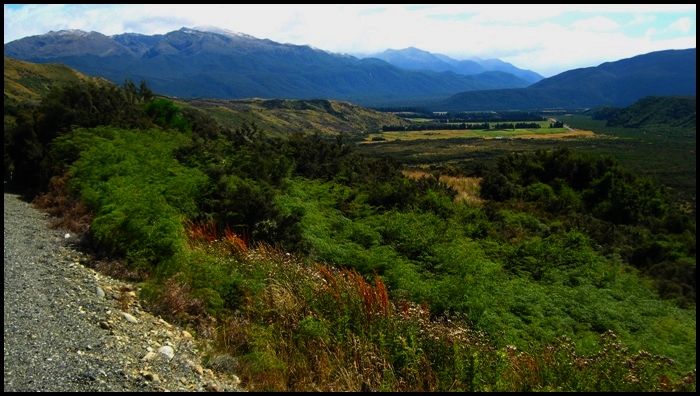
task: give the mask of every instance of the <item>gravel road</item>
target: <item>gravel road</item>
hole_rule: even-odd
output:
[[[6,192],[4,196],[4,391],[52,391],[56,392],[119,391],[240,391],[236,375],[226,375],[204,367],[201,349],[197,342],[189,333],[142,310],[131,285],[105,276],[89,268],[89,258],[72,247],[63,232],[49,229],[47,215],[35,209],[17,196]],[[125,296],[132,300],[128,306],[123,304]]]

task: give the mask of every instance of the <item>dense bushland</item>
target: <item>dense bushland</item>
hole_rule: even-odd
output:
[[[530,212],[543,217],[558,217],[574,224],[601,247],[600,252],[619,255],[622,260],[640,269],[653,278],[662,297],[677,299],[682,306],[694,306],[696,289],[695,280],[695,222],[672,205],[669,195],[665,188],[648,178],[639,177],[623,167],[614,158],[577,154],[565,148],[552,151],[539,150],[533,153],[503,155],[496,168],[485,172],[481,187],[481,197],[501,202],[514,201],[532,202]]]
[[[153,310],[216,341],[212,354],[230,354],[239,360],[235,370],[250,390],[469,390],[503,391],[532,390],[625,391],[695,390],[695,221],[675,207],[662,186],[633,174],[610,157],[594,157],[563,149],[502,156],[494,167],[483,166],[481,194],[485,204],[455,203],[456,192],[436,175],[418,179],[404,177],[400,163],[390,158],[367,159],[358,154],[342,135],[292,134],[286,138],[270,138],[253,123],[226,129],[199,111],[153,96],[145,85],[126,84],[124,88],[79,83],[54,90],[39,106],[26,113],[9,132],[18,187],[45,193],[37,200],[48,205],[83,205],[92,215],[86,238],[100,258],[119,259],[122,270],[141,281],[142,294]]]
[[[589,111],[593,118],[607,121],[606,125],[610,127],[639,128],[645,131],[654,131],[663,130],[664,133],[683,132],[687,130],[694,130],[696,125],[696,97],[655,97],[644,97],[632,105],[625,108],[606,107],[593,109]]]

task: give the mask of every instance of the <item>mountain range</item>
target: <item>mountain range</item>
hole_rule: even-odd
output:
[[[85,74],[103,77],[120,84],[127,78],[134,81],[145,80],[155,91],[166,95],[191,98],[196,97],[229,99],[252,98],[279,98],[300,99],[323,98],[353,101],[360,104],[445,98],[462,91],[485,89],[526,87],[532,82],[499,70],[485,70],[477,74],[466,75],[462,73],[404,69],[377,58],[359,58],[345,54],[338,54],[306,46],[283,44],[221,29],[201,28],[183,28],[166,34],[150,36],[130,33],[108,36],[99,33],[76,30],[66,30],[28,37],[4,44],[4,56],[37,63],[63,63]]]
[[[446,100],[433,103],[430,107],[444,111],[483,110],[534,110],[548,108],[582,109],[606,105],[620,107],[626,107],[647,96],[696,96],[696,48],[691,49],[658,51],[612,62],[607,62],[595,67],[581,68],[567,71],[542,80],[523,89],[510,89],[488,90],[476,92],[462,92]]]
[[[349,101],[365,107],[418,106],[435,111],[530,110],[549,108],[588,108],[598,106],[626,106],[645,96],[695,95],[695,49],[659,51],[592,67],[571,70],[549,78],[496,59],[456,60],[441,54],[434,54],[415,48],[389,50],[363,58],[330,52],[308,46],[285,44],[213,27],[183,28],[160,36],[129,33],[107,36],[97,32],[66,30],[22,38],[4,45],[4,56],[36,63],[58,63],[67,65],[86,75],[99,76],[119,84],[128,79],[137,82],[144,79],[154,91],[164,95],[183,98],[238,99],[257,98],[296,99],[329,99]]]
[[[439,54],[435,54],[412,47],[400,50],[388,49],[383,52],[367,56],[369,57],[381,59],[395,66],[410,70],[427,70],[441,72],[445,72],[450,71],[458,74],[467,75],[473,75],[483,73],[489,71],[498,71],[511,74],[532,84],[545,78],[534,71],[520,69],[509,63],[496,59],[483,60],[479,58],[474,58],[470,60],[456,60],[445,55]]]

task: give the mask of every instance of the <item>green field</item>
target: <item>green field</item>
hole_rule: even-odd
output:
[[[565,128],[552,128],[545,127],[537,129],[493,130],[436,130],[414,131],[392,131],[369,134],[363,141],[368,142],[406,140],[421,140],[425,139],[429,140],[461,138],[472,138],[476,137],[490,139],[526,137],[526,138],[538,136],[550,135],[555,136],[559,135],[563,137],[569,131]]]

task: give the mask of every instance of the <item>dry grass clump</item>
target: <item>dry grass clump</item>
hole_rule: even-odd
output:
[[[148,309],[156,315],[160,315],[167,321],[180,325],[192,325],[199,335],[205,338],[215,339],[216,335],[216,319],[208,314],[206,303],[203,298],[195,296],[191,286],[178,280],[178,275],[177,275],[166,280],[157,298],[151,299],[147,302]]]
[[[470,177],[460,177],[456,176],[440,175],[439,180],[454,189],[457,193],[455,198],[455,202],[463,202],[473,204],[480,204],[484,201],[479,196],[479,186],[482,178]],[[402,171],[404,175],[413,179],[419,179],[424,177],[428,177],[431,175],[429,172],[417,170],[405,170]]]
[[[479,186],[482,178],[468,177],[460,177],[441,175],[440,177],[440,181],[444,182],[449,186],[456,190],[458,193],[454,200],[457,202],[464,202],[472,204],[479,204],[484,201],[479,196]]]
[[[69,232],[82,235],[88,232],[94,216],[80,200],[69,193],[67,186],[67,176],[55,176],[51,178],[48,191],[33,200],[33,205],[37,208],[51,215],[50,226],[55,229],[62,229]]]
[[[458,315],[433,316],[427,306],[404,301],[392,301],[381,277],[375,274],[372,282],[352,269],[305,263],[286,253],[268,246],[258,246],[237,257],[239,268],[264,275],[265,285],[260,291],[248,294],[239,308],[221,320],[217,335],[218,354],[237,356],[236,373],[248,391],[535,391],[545,390],[568,391],[649,391],[690,390],[695,386],[694,373],[690,373],[681,381],[658,375],[671,363],[665,358],[648,356],[644,353],[630,354],[609,332],[601,336],[601,352],[587,356],[577,355],[575,343],[564,336],[553,345],[524,352],[511,345],[500,347],[484,333],[468,328],[466,319]]]

